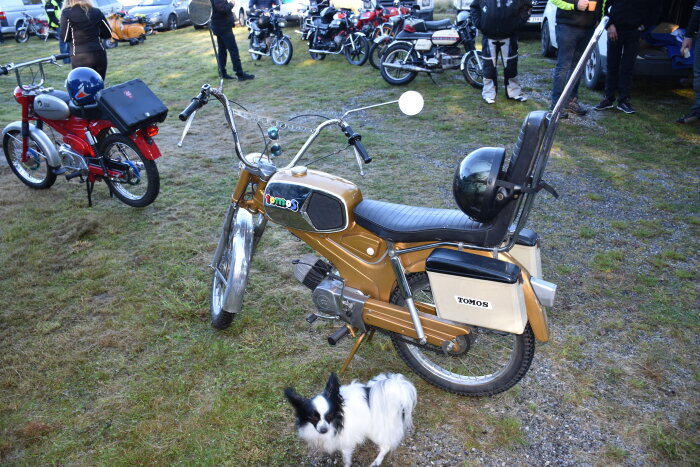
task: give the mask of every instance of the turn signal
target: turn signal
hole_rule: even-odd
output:
[[[415,28],[411,25],[409,24],[405,24],[403,30],[410,33],[414,33],[415,32]]]
[[[145,136],[149,137],[153,137],[157,135],[159,131],[157,126],[153,125],[155,126],[149,126],[144,128],[144,132]]]

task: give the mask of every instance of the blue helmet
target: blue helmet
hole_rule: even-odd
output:
[[[69,73],[65,82],[65,86],[72,101],[78,105],[84,105],[94,103],[96,94],[104,88],[104,82],[100,75],[93,69],[86,67],[79,67],[74,69]]]

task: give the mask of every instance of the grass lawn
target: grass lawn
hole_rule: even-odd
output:
[[[330,371],[338,371],[352,343],[348,338],[332,349],[325,342],[335,325],[303,320],[313,309],[309,292],[293,279],[291,261],[309,249],[279,227],[269,226],[254,260],[243,313],[227,331],[216,331],[208,324],[210,261],[237,170],[220,109],[212,104],[200,113],[182,149],[175,146],[184,125],[176,117],[205,82],[216,84],[216,67],[207,30],[186,29],[150,36],[142,46],[121,45],[109,51],[108,86],[139,77],[171,108],[159,134],[161,194],[154,204],[139,211],[110,198],[104,184],[95,185],[94,207],[88,208],[83,185],[59,179],[49,191],[34,191],[21,184],[4,163],[0,164],[0,458],[2,465],[100,464],[324,465],[296,440],[293,415],[281,392],[289,384],[307,396],[321,389]],[[610,111],[561,123],[545,178],[560,190],[560,200],[540,195],[529,224],[544,237],[543,277],[559,285],[558,303],[549,313],[553,341],[539,346],[531,371],[514,389],[492,398],[466,399],[430,387],[405,367],[387,339],[380,336],[361,350],[342,380],[365,380],[382,371],[403,372],[416,384],[419,395],[414,434],[387,461],[387,465],[424,465],[427,438],[450,448],[429,456],[437,463],[536,463],[536,455],[556,463],[698,463],[700,357],[697,237],[700,233],[700,126],[679,126],[673,121],[691,107],[692,89],[639,78],[632,93],[637,115]],[[431,79],[422,74],[407,87],[390,87],[371,66],[351,67],[342,56],[315,62],[290,28],[295,54],[289,66],[275,67],[267,57],[255,63],[243,52],[244,69],[257,75],[253,82],[226,82],[227,95],[251,111],[284,119],[300,113],[334,115],[344,110],[394,99],[409,88],[423,93],[427,107],[418,117],[404,117],[393,105],[366,112],[350,119],[375,160],[361,178],[351,153],[344,152],[311,165],[356,182],[366,198],[434,207],[453,207],[451,185],[454,168],[467,152],[482,146],[514,147],[522,120],[530,110],[547,109],[553,61],[540,57],[537,38],[522,41],[520,71],[529,100],[522,104],[500,99],[488,107],[456,71]],[[18,62],[58,52],[57,42],[30,41],[0,45],[0,63]],[[18,120],[20,107],[12,99],[14,76],[0,77],[0,122]],[[343,134],[328,132],[310,154],[314,160],[344,147]],[[249,121],[240,123],[249,152],[262,149],[259,133]],[[283,159],[296,151],[304,134],[282,133]],[[50,68],[48,83],[61,90],[68,68]],[[359,450],[355,461],[366,466],[374,458],[374,448]],[[581,88],[581,101],[593,106],[602,93]],[[240,51],[247,50],[246,31],[237,28]]]

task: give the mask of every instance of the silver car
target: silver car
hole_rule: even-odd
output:
[[[191,0],[143,0],[127,12],[131,15],[142,14],[152,23],[154,28],[174,30],[179,27],[191,24],[188,12],[188,7]]]
[[[22,13],[26,13],[31,16],[38,18],[46,19],[45,11],[42,0],[0,0],[0,33],[8,34],[14,34],[16,30],[24,21],[24,17]]]

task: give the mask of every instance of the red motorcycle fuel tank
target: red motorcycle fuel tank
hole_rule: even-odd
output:
[[[299,166],[289,170],[283,170],[277,173],[271,178],[266,187],[263,200],[266,211],[271,220],[286,227],[305,231],[329,233],[345,230],[353,221],[353,209],[363,198],[357,186],[343,178]]]

